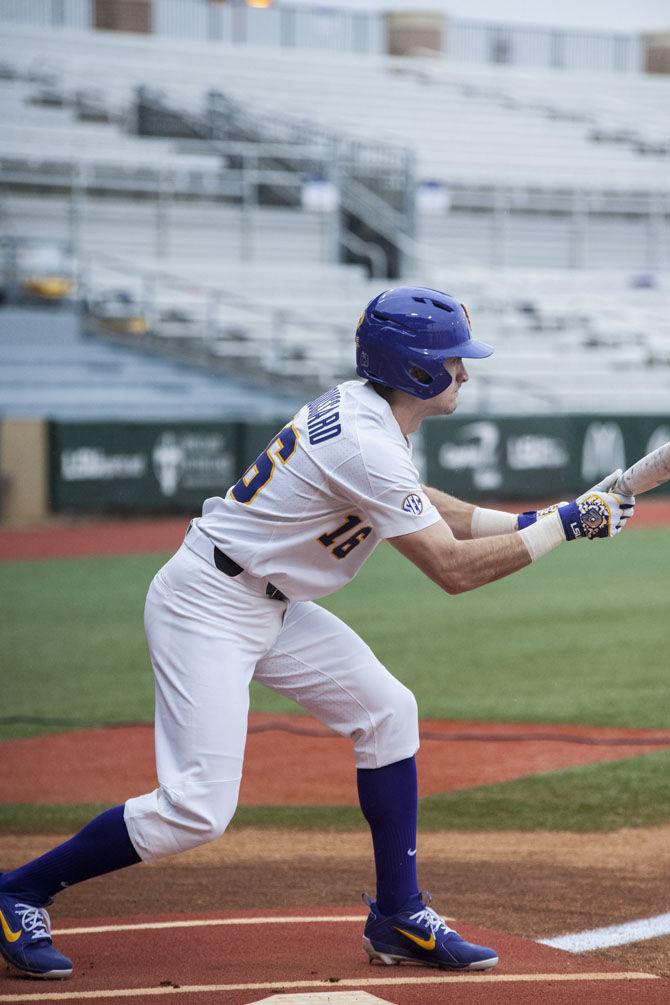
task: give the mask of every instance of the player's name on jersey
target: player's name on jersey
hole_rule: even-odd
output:
[[[308,418],[307,425],[310,445],[315,445],[330,440],[341,433],[341,429],[339,409],[341,396],[339,386],[335,388],[308,404]]]

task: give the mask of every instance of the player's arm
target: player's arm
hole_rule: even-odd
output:
[[[439,520],[427,527],[409,534],[388,538],[389,542],[449,594],[460,594],[512,574],[567,541],[615,536],[625,525],[634,508],[634,498],[621,496],[607,491],[617,472],[572,502],[561,505],[515,532],[470,540],[458,540],[445,520]]]
[[[477,506],[458,499],[440,490],[427,486],[422,486],[424,491],[443,519],[449,526],[456,538],[460,540],[509,534],[517,529],[517,514]]]
[[[473,540],[458,540],[445,520],[439,520],[428,527],[405,535],[389,538],[389,543],[414,564],[426,575],[449,594],[456,595],[473,589],[509,575],[530,564],[532,559],[520,533],[514,532],[510,534]]]
[[[425,493],[448,525],[457,539],[467,540],[508,534],[521,529],[550,514],[560,507],[570,505],[564,500],[541,509],[517,514],[471,504],[458,499],[440,490],[427,486],[422,486]],[[612,490],[621,472],[620,468],[593,487],[592,491]],[[629,504],[622,515],[624,520],[633,515]],[[625,499],[629,503],[633,496]]]

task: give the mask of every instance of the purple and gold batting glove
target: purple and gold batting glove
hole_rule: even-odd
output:
[[[634,496],[626,496],[608,491],[613,488],[622,472],[621,469],[617,469],[586,492],[572,502],[561,502],[541,510],[521,514],[517,521],[517,528],[521,529],[558,510],[566,540],[605,538],[612,537],[624,529],[626,522],[634,513],[635,500]]]
[[[613,537],[625,527],[627,520],[634,514],[635,497],[611,492],[622,472],[618,469],[572,502],[559,508],[559,513],[567,540],[605,538]]]
[[[517,531],[537,522],[537,520],[547,516],[559,509],[560,507],[569,505],[568,501],[565,500],[536,511],[527,511],[517,516]]]

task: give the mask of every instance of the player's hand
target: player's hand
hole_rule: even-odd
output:
[[[567,540],[605,538],[614,536],[624,528],[627,520],[634,514],[635,496],[623,495],[611,491],[622,472],[619,468],[572,502],[558,507],[558,511]]]
[[[624,529],[626,525],[626,521],[631,518],[634,514],[636,499],[634,495],[630,495],[619,492],[613,493],[612,490],[622,473],[622,469],[619,468],[604,478],[589,491],[594,492],[600,492],[604,491],[612,494],[618,502],[621,510],[619,525],[616,529],[615,533]]]

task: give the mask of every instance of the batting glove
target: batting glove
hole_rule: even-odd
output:
[[[609,475],[572,502],[558,507],[558,511],[567,541],[583,538],[591,539],[612,537],[624,529],[626,522],[634,513],[635,497],[611,492],[623,470],[619,469]]]
[[[565,500],[535,511],[526,511],[518,515],[516,529],[520,530],[557,511],[559,507],[568,505],[568,501]]]

